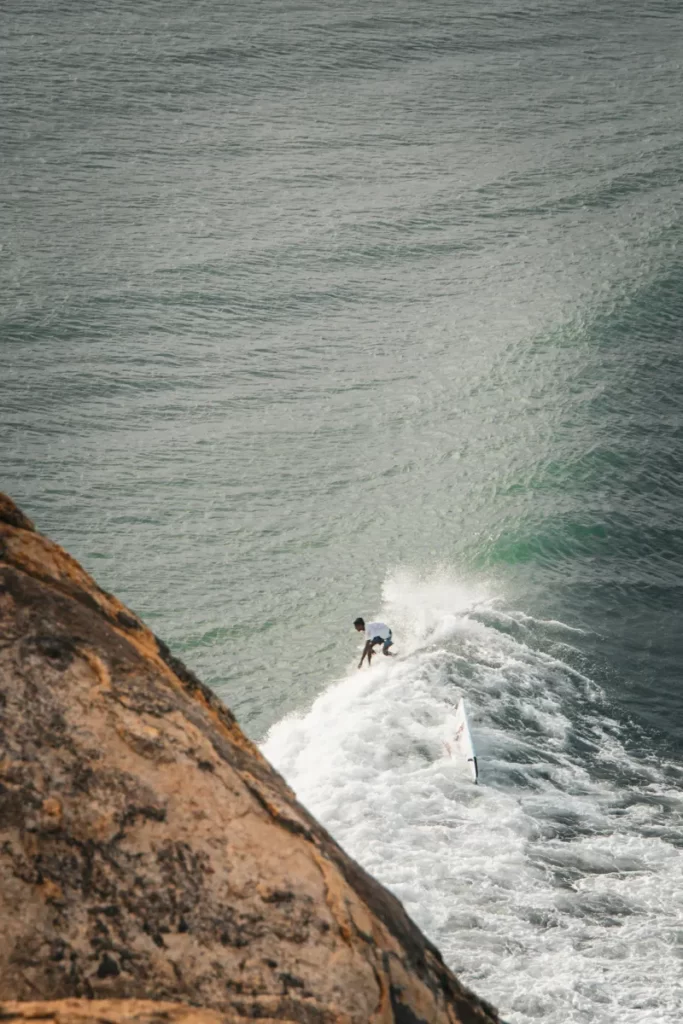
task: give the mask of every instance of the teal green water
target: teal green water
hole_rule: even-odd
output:
[[[680,1018],[681,832],[683,501],[682,13],[678,3],[525,4],[302,2],[95,5],[66,0],[48,6],[11,0],[3,5],[0,298],[2,487],[109,588],[137,610],[222,697],[342,843],[396,892],[466,980],[498,1003],[507,1021],[675,1023]],[[465,694],[482,763],[482,786],[473,794],[443,755],[442,724],[459,695]],[[358,614],[388,618],[406,660],[359,677],[353,619]]]

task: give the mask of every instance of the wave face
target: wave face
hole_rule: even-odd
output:
[[[287,717],[271,729],[262,749],[306,803],[351,855],[393,891],[463,979],[497,1003],[510,1024],[538,1019],[554,1024],[638,1019],[639,1024],[674,1023],[682,1001],[679,950],[683,905],[681,768],[652,757],[611,715],[602,689],[571,665],[578,631],[557,621],[542,621],[508,608],[491,596],[442,576],[423,580],[401,573],[386,580],[381,614],[403,640],[396,659],[377,658],[370,671],[353,671],[327,688],[307,711]],[[465,769],[446,750],[448,727],[460,695],[465,697],[480,764],[480,786],[473,786]]]

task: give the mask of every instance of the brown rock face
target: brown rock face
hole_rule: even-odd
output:
[[[197,1008],[182,1004],[139,1000],[88,1000],[67,999],[49,1002],[0,1002],[0,1021],[4,1024],[68,1024],[156,1024],[248,1024],[250,1018],[235,1015],[230,1012],[222,1012]],[[288,1024],[282,1019],[270,1018],[258,1018],[261,1024]]]
[[[496,1012],[461,985],[395,899],[337,846],[240,730],[229,710],[119,601],[102,590],[66,552],[40,535],[11,501],[0,494],[0,1000],[68,1000],[43,1007],[43,1018],[61,1022],[94,1020],[96,1004],[77,1000],[106,1000],[109,1009],[97,1019],[217,1024],[242,1018],[320,1024],[444,1024],[497,1022]],[[41,1013],[30,1002],[0,1006],[0,1020],[31,1020]],[[152,1010],[139,1000],[167,1001]]]

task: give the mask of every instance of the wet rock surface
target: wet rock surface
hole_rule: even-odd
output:
[[[45,1019],[85,1019],[97,1000],[119,1001],[107,1020],[152,1020],[139,999],[187,1003],[218,1012],[201,1020],[261,1019],[319,1024],[372,1022],[478,1024],[499,1020],[493,1010],[461,985],[395,899],[337,846],[239,728],[231,712],[117,599],[100,588],[66,552],[42,536],[8,498],[0,495],[0,921],[0,1000],[25,1001],[24,1019],[29,1019],[35,1000],[69,1000]],[[199,1011],[177,1007],[157,1011],[172,1021],[199,1020]]]

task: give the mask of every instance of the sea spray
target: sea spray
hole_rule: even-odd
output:
[[[377,660],[370,671],[354,671],[329,686],[307,710],[272,727],[262,749],[348,852],[395,892],[463,979],[488,991],[512,1024],[541,1016],[546,1022],[613,1021],[616,1013],[638,1007],[638,1022],[671,1021],[678,996],[675,944],[683,908],[683,859],[673,839],[672,821],[681,822],[683,803],[665,769],[632,757],[623,743],[619,723],[610,715],[599,687],[567,663],[534,645],[534,617],[503,606],[493,596],[445,577],[417,578],[404,571],[386,580],[381,616],[394,626],[401,657]],[[479,788],[445,749],[446,725],[460,696],[466,695],[480,760]],[[524,624],[526,640],[500,630],[501,617]],[[571,636],[572,625],[538,623]]]

